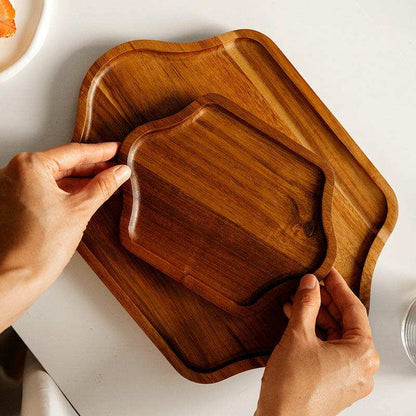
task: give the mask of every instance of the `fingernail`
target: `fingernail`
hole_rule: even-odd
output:
[[[307,290],[314,289],[316,285],[317,281],[317,280],[315,276],[311,274],[307,274],[301,279],[298,290]]]
[[[120,165],[115,168],[114,173],[116,177],[117,182],[120,184],[125,182],[130,177],[131,173],[131,169],[126,165]]]

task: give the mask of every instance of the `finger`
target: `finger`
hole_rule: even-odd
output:
[[[316,335],[323,340],[333,340],[341,338],[341,329],[337,323],[323,307],[321,307],[318,314],[316,323],[319,328],[317,328]],[[287,318],[290,319],[292,312],[292,303],[286,302],[283,306],[283,310]],[[319,329],[321,329],[327,333],[325,337]]]
[[[129,179],[131,172],[129,167],[125,165],[118,165],[101,172],[93,178],[90,181],[78,195],[83,202],[87,202],[86,206],[88,210],[88,216],[92,216],[95,212],[123,183]]]
[[[288,302],[286,302],[283,306],[283,310],[287,318],[290,319],[292,312],[292,304]],[[323,334],[321,330],[317,327],[315,327],[315,335],[324,341],[326,339],[325,334]]]
[[[100,172],[113,166],[115,166],[114,162],[108,161],[103,161],[105,162],[91,163],[79,164],[70,169],[64,170],[57,172],[54,176],[57,181],[63,178],[70,177],[90,177],[94,176]]]
[[[338,272],[333,267],[325,280],[325,287],[342,315],[343,337],[356,334],[357,333],[371,336],[371,331],[365,307],[348,286],[346,282]]]
[[[108,142],[104,143],[91,144],[79,143],[71,143],[61,146],[45,150],[41,153],[51,162],[50,167],[54,176],[60,172],[69,170],[80,164],[97,163],[110,160],[116,155],[119,146],[119,142]]]
[[[292,312],[292,304],[288,302],[286,302],[285,304],[284,302],[283,309],[284,313],[287,318],[290,319]]]
[[[324,286],[321,286],[321,302],[325,307],[331,316],[337,321],[341,321],[342,316],[337,306],[328,292]]]
[[[293,302],[291,314],[289,321],[288,328],[294,330],[303,332],[306,336],[315,337],[315,332],[316,320],[320,306],[320,293],[318,281],[314,275],[309,274],[304,276],[301,280]]]
[[[327,340],[331,340],[340,339],[342,334],[341,329],[338,324],[324,307],[321,306],[318,314],[316,323],[318,327],[325,331],[327,335]]]
[[[71,194],[75,194],[83,190],[88,183],[93,179],[91,178],[64,178],[62,179],[57,181],[57,184],[59,188]]]

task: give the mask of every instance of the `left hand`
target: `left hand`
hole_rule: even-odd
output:
[[[109,160],[116,155],[119,143],[82,144],[73,143],[39,152],[17,154],[0,173],[0,333],[24,312],[55,280],[62,272],[77,248],[89,220],[95,212],[130,176],[130,169],[124,165],[115,166]]]

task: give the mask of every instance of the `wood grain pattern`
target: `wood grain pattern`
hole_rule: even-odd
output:
[[[335,173],[335,181],[332,218],[337,244],[335,266],[368,308],[370,298],[371,278],[378,255],[393,229],[397,216],[397,202],[393,192],[385,180],[273,42],[263,34],[249,30],[237,30],[203,41],[181,44],[152,41],[131,41],[113,48],[98,59],[91,67],[82,83],[73,140],[83,142],[122,140],[138,125],[176,113],[204,94],[218,92],[331,163]],[[235,317],[218,308],[125,250],[119,239],[119,226],[122,204],[119,195],[111,199],[91,220],[79,249],[81,254],[154,343],[183,376],[198,382],[215,382],[245,370],[263,365],[275,344],[280,338],[287,322],[280,306],[296,287],[296,279],[278,286],[272,305],[254,318]]]
[[[119,156],[119,160],[132,168],[132,180],[123,187],[123,210],[120,226],[121,241],[127,249],[166,274],[226,311],[238,315],[258,312],[266,306],[276,285],[311,272],[324,279],[335,260],[336,244],[331,223],[331,213],[334,178],[332,168],[314,154],[220,95],[205,95],[175,115],[145,124],[134,130],[123,143]]]

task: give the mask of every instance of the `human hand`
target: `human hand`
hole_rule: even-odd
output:
[[[66,145],[34,153],[21,153],[14,157],[7,166],[0,170],[0,333],[24,312],[54,281],[61,273],[77,248],[89,220],[95,212],[130,176],[130,169],[124,165],[115,166],[109,161],[117,154],[118,143],[83,144],[72,143]]]
[[[314,275],[306,275],[302,279],[292,304],[284,304],[284,310],[289,319],[288,326],[281,340],[270,357],[263,376],[260,396],[255,416],[325,416],[334,415],[370,393],[373,387],[373,376],[379,368],[379,358],[374,346],[365,307],[350,289],[343,277],[333,268],[324,281],[326,286],[321,288]]]

